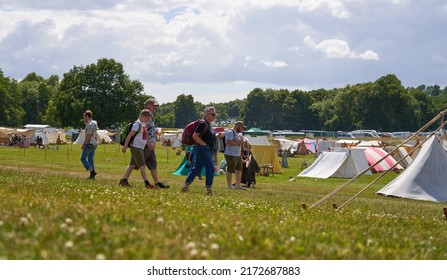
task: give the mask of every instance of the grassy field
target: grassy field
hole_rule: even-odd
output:
[[[183,158],[170,148],[157,146],[160,180],[170,185],[170,189],[146,190],[137,171],[130,176],[131,189],[119,187],[118,182],[126,167],[130,153],[122,154],[116,145],[99,145],[96,155],[97,179],[93,181],[85,179],[88,175],[79,159],[81,151],[78,145],[61,145],[58,149],[54,146],[46,150],[31,147],[26,150],[0,146],[0,259],[175,259],[220,259],[224,260],[239,259],[317,259],[324,260],[447,259],[447,222],[441,210],[446,204],[382,197],[375,193],[397,175],[391,172],[340,211],[333,211],[332,203],[341,204],[373,180],[378,175],[364,176],[320,206],[305,211],[301,207],[302,202],[310,205],[344,183],[346,179],[324,179],[296,178],[304,160],[309,164],[315,159],[312,155],[289,158],[289,167],[273,177],[257,177],[258,188],[244,191],[227,189],[224,176],[215,177],[215,197],[205,196],[204,181],[195,180],[189,193],[181,193],[180,189],[185,177],[171,175]],[[297,181],[288,181],[293,176]]]

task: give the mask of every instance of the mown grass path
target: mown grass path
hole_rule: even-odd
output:
[[[312,204],[343,183],[347,179],[323,179],[296,178],[304,160],[309,164],[315,159],[312,155],[289,158],[289,167],[273,177],[257,177],[257,188],[244,191],[227,190],[224,176],[215,177],[215,197],[205,196],[204,181],[195,180],[189,193],[181,193],[180,189],[185,177],[171,175],[183,158],[170,148],[157,146],[160,179],[170,185],[171,189],[145,190],[138,171],[132,174],[130,180],[132,188],[122,188],[117,185],[129,159],[128,153],[126,159],[115,144],[99,146],[96,155],[97,179],[93,181],[85,179],[88,175],[79,160],[80,150],[77,145],[63,145],[46,150],[30,148],[24,150],[0,146],[0,259],[268,259],[447,259],[447,223],[441,210],[446,204],[382,197],[375,192],[396,176],[393,172],[389,174],[341,211],[333,211],[332,203],[341,204],[374,179],[378,175],[365,176],[320,206],[306,211],[301,208],[302,203]]]

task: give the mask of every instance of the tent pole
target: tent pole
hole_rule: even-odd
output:
[[[412,149],[410,153],[409,153],[403,157],[398,161],[389,169],[384,172],[369,184],[356,194],[344,203],[338,207],[337,206],[336,204],[332,204],[335,210],[339,210],[355,198],[361,194],[374,184],[385,175],[399,164],[406,158],[414,151],[422,146],[423,142],[424,143],[430,138],[441,128],[447,123],[447,121],[446,121],[436,130],[430,133],[424,140],[419,143]]]
[[[362,175],[368,171],[372,169],[380,163],[386,158],[395,152],[401,147],[415,137],[421,132],[428,128],[428,127],[441,117],[443,117],[447,111],[447,109],[445,109],[445,110],[437,114],[433,119],[428,122],[423,126],[416,132],[391,151],[390,152],[368,168],[361,172],[339,187],[325,196],[321,199],[313,204],[309,207],[303,203],[302,206],[303,209],[311,209],[321,204],[326,201],[331,197],[352,183],[356,180]]]

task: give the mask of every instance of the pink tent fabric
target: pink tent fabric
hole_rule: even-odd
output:
[[[318,144],[317,140],[306,138],[304,138],[304,143],[308,151],[315,155],[317,151],[317,148]]]
[[[366,147],[365,151],[365,155],[369,165],[371,166],[384,157],[388,154],[384,149],[376,147]],[[387,156],[387,157],[372,169],[372,171],[379,172],[380,172],[388,170],[398,162],[391,156]],[[404,168],[399,164],[392,169],[395,170],[401,170]]]

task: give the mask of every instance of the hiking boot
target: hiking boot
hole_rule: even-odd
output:
[[[93,179],[94,180],[96,175],[98,174],[93,170],[91,171],[90,172],[90,177],[89,175],[88,179]]]
[[[188,192],[189,191],[189,187],[188,186],[184,186],[181,190],[181,192]]]
[[[214,194],[212,190],[213,189],[207,189],[207,195],[209,196],[213,196]]]
[[[150,189],[154,189],[157,188],[153,185],[149,183],[145,183],[145,188]]]
[[[129,184],[127,179],[121,179],[119,183],[119,186],[126,187],[130,187],[130,184]]]
[[[164,183],[158,182],[154,185],[157,187],[166,189],[169,188],[171,187],[168,185],[166,185],[162,184]]]

